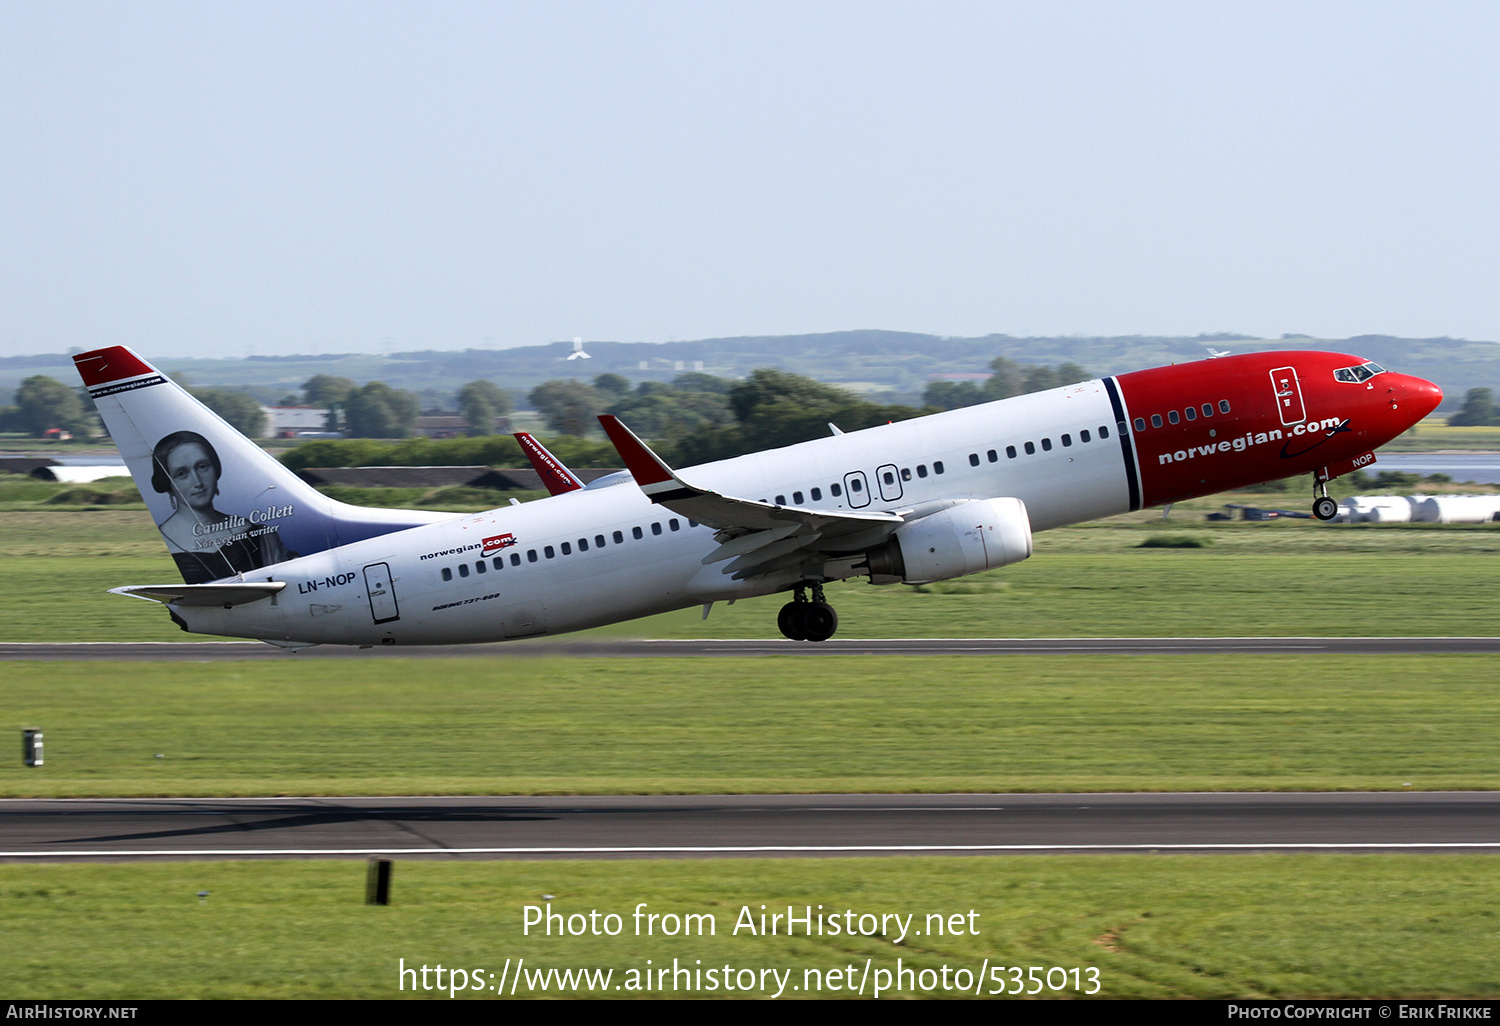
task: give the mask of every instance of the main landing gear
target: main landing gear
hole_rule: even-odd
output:
[[[836,631],[838,624],[837,612],[825,601],[822,584],[812,581],[812,601],[808,600],[806,591],[809,584],[805,582],[796,586],[794,599],[783,606],[778,615],[778,627],[787,639],[817,642],[828,640]]]
[[[1315,476],[1314,499],[1312,511],[1314,516],[1321,521],[1331,521],[1337,516],[1338,510],[1337,502],[1327,494],[1327,480],[1318,480]]]

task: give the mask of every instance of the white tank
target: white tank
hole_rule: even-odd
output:
[[[1421,500],[1410,496],[1397,496],[1376,495],[1351,497],[1348,501],[1348,522],[1354,523],[1365,522],[1387,523],[1408,522],[1414,519],[1416,510]]]
[[[1428,523],[1483,523],[1492,521],[1500,511],[1500,496],[1460,496],[1431,496],[1421,502],[1415,519]]]
[[[1386,501],[1382,501],[1370,506],[1366,514],[1366,521],[1377,523],[1401,523],[1413,521],[1414,503],[1406,497],[1396,497],[1386,497]]]

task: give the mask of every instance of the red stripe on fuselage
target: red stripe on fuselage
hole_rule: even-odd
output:
[[[1440,389],[1420,379],[1388,371],[1361,382],[1336,381],[1334,370],[1365,364],[1364,358],[1336,353],[1292,351],[1234,356],[1124,374],[1116,377],[1130,420],[1140,472],[1143,505],[1152,506],[1315,471],[1351,460],[1389,441],[1429,414],[1441,399]]]

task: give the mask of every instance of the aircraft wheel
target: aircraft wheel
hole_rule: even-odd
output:
[[[814,642],[826,641],[835,633],[838,623],[837,615],[833,607],[825,603],[816,602],[808,604],[802,616],[802,625],[805,631],[806,640]]]
[[[786,638],[797,641],[807,640],[808,636],[806,630],[803,612],[808,606],[806,602],[800,603],[794,601],[786,603],[781,609],[778,615],[778,627]]]
[[[1338,509],[1336,501],[1328,496],[1323,496],[1316,499],[1313,505],[1313,513],[1316,518],[1323,521],[1333,520],[1337,515]]]

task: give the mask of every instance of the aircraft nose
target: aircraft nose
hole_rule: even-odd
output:
[[[1397,375],[1398,380],[1392,385],[1393,401],[1397,402],[1402,410],[1412,417],[1414,423],[1432,412],[1442,401],[1443,393],[1440,387],[1430,381],[1409,375]]]

